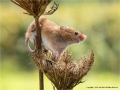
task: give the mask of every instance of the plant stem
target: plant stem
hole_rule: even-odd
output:
[[[39,84],[40,90],[44,90],[44,82],[43,77],[43,73],[40,69],[39,71]]]
[[[39,20],[38,22],[39,16],[36,16],[35,19],[36,29],[37,41],[36,39],[37,43],[37,49],[40,50],[41,50],[41,31],[39,25]]]
[[[36,36],[37,41],[36,39],[37,43],[37,50],[42,50],[41,47],[41,28],[39,26],[39,20],[38,22],[39,16],[36,16],[35,19],[36,28],[36,32],[37,38]],[[43,77],[44,79],[43,74],[43,73],[40,69],[39,71],[39,88],[40,90],[44,90],[44,84]]]

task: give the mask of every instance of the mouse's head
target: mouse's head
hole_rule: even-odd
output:
[[[87,36],[83,34],[79,31],[72,28],[66,27],[67,26],[62,26],[60,27],[61,33],[61,35],[66,42],[70,44],[77,43],[84,41],[87,37]]]

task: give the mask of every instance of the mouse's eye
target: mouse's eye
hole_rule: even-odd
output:
[[[73,33],[76,35],[78,35],[78,32]]]

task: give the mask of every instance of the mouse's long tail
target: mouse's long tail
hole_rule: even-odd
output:
[[[29,38],[27,36],[25,40],[25,45],[28,51],[30,52],[34,52],[36,50],[32,50],[29,45]]]

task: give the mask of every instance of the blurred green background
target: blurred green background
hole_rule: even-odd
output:
[[[120,81],[119,74],[120,66],[119,68],[120,62],[120,56],[119,58],[120,52],[120,37],[119,39],[120,33],[120,7],[119,0],[53,0],[60,4],[59,8],[53,15],[47,16],[46,17],[51,20],[55,22],[59,25],[63,25],[76,28],[82,32],[87,35],[87,37],[86,41],[80,44],[76,44],[69,47],[68,50],[73,56],[75,60],[77,60],[84,55],[90,50],[94,50],[93,51],[95,55],[95,60],[93,65],[91,69],[88,73],[88,74],[82,79],[87,81],[81,84],[80,84],[73,89],[76,90],[89,90],[91,89],[87,87],[93,87],[92,90],[99,90],[94,86],[100,87],[104,86],[105,87],[107,86],[112,87],[119,87],[114,89],[111,90],[118,90],[118,88],[120,88]],[[0,3],[0,46],[1,44],[0,51],[0,86],[1,90],[39,90],[38,71],[30,55],[26,49],[24,43],[26,30],[29,25],[33,20],[33,17],[23,14],[25,11],[8,0],[1,0]],[[45,90],[53,90],[51,82],[45,77]],[[47,9],[49,10],[50,6],[54,3],[52,2],[48,7]],[[104,88],[104,90],[108,90],[109,88]]]

